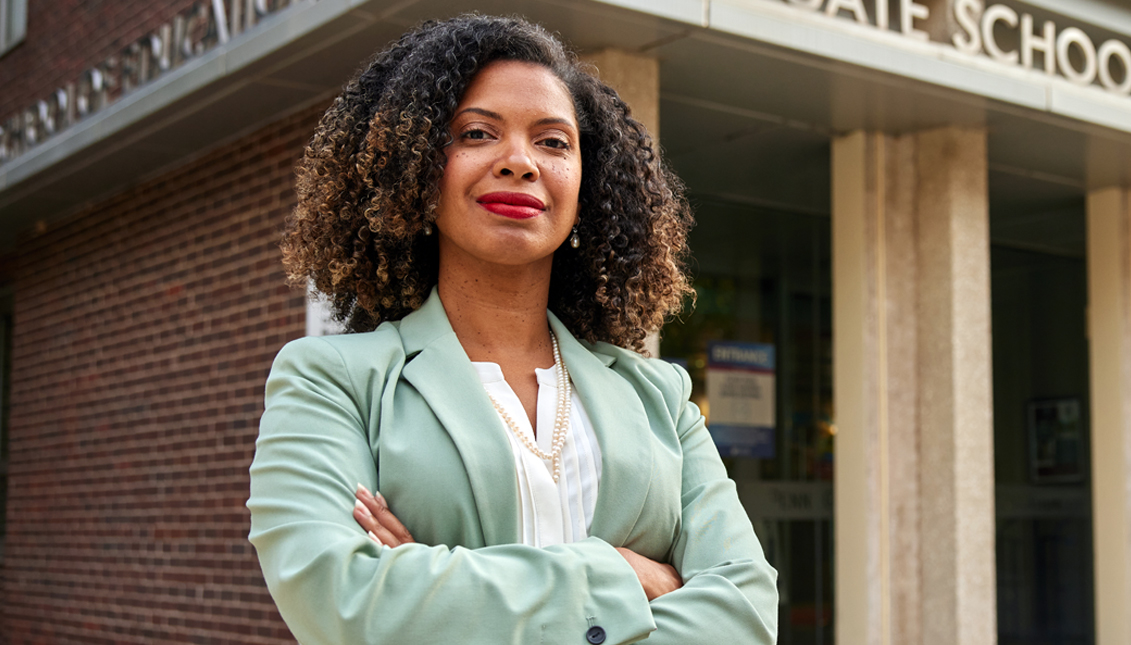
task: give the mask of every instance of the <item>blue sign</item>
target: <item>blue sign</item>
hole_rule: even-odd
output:
[[[773,345],[741,342],[718,341],[708,344],[707,393],[709,429],[722,456],[741,456],[759,458],[772,458],[775,454],[775,349]]]

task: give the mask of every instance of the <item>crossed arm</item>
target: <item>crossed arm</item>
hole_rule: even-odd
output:
[[[359,483],[355,493],[356,501],[353,513],[354,518],[371,539],[381,545],[393,547],[416,542],[403,524],[396,518],[379,492],[375,494]],[[669,564],[661,563],[634,552],[628,548],[616,547],[617,551],[633,569],[648,600],[651,601],[667,593],[682,587],[683,581],[676,569]]]
[[[270,590],[294,635],[306,645],[455,642],[492,643],[584,642],[588,619],[595,616],[608,635],[607,645],[642,641],[661,645],[705,641],[769,644],[775,642],[777,610],[775,576],[765,559],[698,412],[692,403],[680,408],[678,426],[681,461],[682,519],[667,563],[647,562],[598,538],[540,549],[518,545],[497,545],[479,549],[411,543],[412,537],[375,499],[362,504],[375,518],[366,526],[342,502],[359,481],[378,481],[365,425],[358,417],[358,399],[340,354],[315,340],[299,351],[282,351],[268,382],[268,401],[251,476],[252,535]]]

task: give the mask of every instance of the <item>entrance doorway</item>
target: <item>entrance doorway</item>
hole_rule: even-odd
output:
[[[685,366],[693,380],[693,399],[702,409],[769,560],[779,570],[779,642],[785,645],[833,644],[833,441],[830,222],[828,216],[792,213],[707,198],[696,199],[697,226],[691,236],[697,302],[693,312],[664,328],[660,355]]]
[[[1093,564],[1091,535],[1089,378],[1086,315],[1085,217],[1083,199],[1069,198],[1058,207],[991,208],[991,240],[998,613],[999,641],[1002,645],[1087,645],[1094,642]]]

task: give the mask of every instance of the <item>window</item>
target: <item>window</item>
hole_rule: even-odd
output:
[[[663,328],[661,357],[685,366],[693,382],[691,398],[708,418],[708,426],[769,561],[779,572],[779,644],[784,645],[816,645],[834,642],[834,620],[833,437],[831,220],[827,215],[763,208],[702,193],[692,193],[697,222],[689,240],[694,258],[696,307]],[[756,358],[762,351],[770,360]]]
[[[1084,199],[1041,204],[1040,200],[990,206],[992,282],[994,471],[996,481],[998,644],[1039,643],[1096,643],[1092,524],[1089,348],[1087,337],[1087,280]]]
[[[27,0],[0,0],[0,55],[5,53],[16,45],[23,41],[26,33],[27,19]]]

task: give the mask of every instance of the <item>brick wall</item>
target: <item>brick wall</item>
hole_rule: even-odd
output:
[[[178,13],[186,10],[199,0],[30,0],[27,4],[27,33],[24,41],[0,59],[0,123],[4,122],[9,116],[47,97],[68,82],[76,81],[82,73],[173,18]]]
[[[8,529],[0,599],[0,640],[11,644],[102,643],[293,643],[264,586],[253,548],[246,542],[248,471],[262,407],[263,385],[272,358],[284,342],[303,334],[304,296],[284,286],[277,244],[284,216],[293,205],[293,166],[321,111],[305,111],[55,225],[23,242],[16,255]]]

